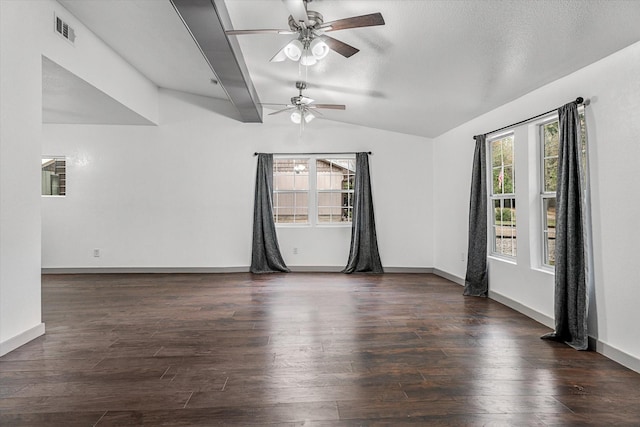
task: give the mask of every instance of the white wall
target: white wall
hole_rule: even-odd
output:
[[[41,56],[37,50],[40,40],[38,34],[29,31],[29,23],[22,18],[37,11],[30,2],[11,2],[1,1],[0,6],[0,76],[0,183],[0,355],[1,355],[45,332],[41,320],[40,267],[40,182],[39,174],[41,150]],[[13,31],[22,35],[15,43],[5,36]]]
[[[41,291],[40,286],[41,250],[41,222],[40,169],[42,150],[42,59],[43,55],[62,65],[128,107],[152,121],[158,121],[157,88],[142,75],[114,53],[54,0],[27,1],[3,0],[0,4],[0,73],[1,77],[0,118],[0,356],[44,333],[44,325],[41,321]],[[74,47],[53,32],[55,12],[75,28],[77,37]]]
[[[300,138],[299,129],[284,116],[266,116],[265,124],[244,124],[225,117],[229,105],[222,101],[162,90],[160,98],[160,125],[156,127],[82,125],[44,125],[44,152],[67,156],[67,197],[43,197],[43,268],[235,268],[247,270],[250,263],[251,238],[256,161],[255,152],[324,152],[371,151],[370,164],[380,250],[383,266],[431,268],[433,264],[433,220],[430,207],[432,197],[432,148],[429,139],[320,120],[312,122]],[[351,228],[303,228],[278,228],[280,245],[286,262],[292,267],[325,267],[340,269],[346,265]],[[92,255],[95,248],[101,251],[99,259]]]
[[[602,352],[640,369],[640,312],[636,309],[640,303],[640,289],[637,285],[640,274],[637,245],[640,240],[640,198],[633,186],[638,177],[637,163],[640,158],[640,120],[640,42],[473,120],[435,139],[434,143],[435,175],[435,200],[440,200],[434,211],[436,243],[435,267],[463,279],[466,265],[459,261],[461,253],[466,251],[471,160],[474,146],[473,135],[486,132],[553,108],[582,96],[592,101],[586,110],[588,132],[592,190],[595,270],[595,291],[590,307],[590,335],[596,338]],[[530,206],[531,199],[526,196],[517,202],[519,252],[516,265],[493,259],[489,263],[490,290],[543,320],[553,318],[553,276],[534,269],[527,243],[532,234],[529,225],[529,212],[522,207]],[[535,152],[534,139],[525,125],[516,135],[516,156],[520,158],[516,185],[529,187],[530,165],[525,157]]]

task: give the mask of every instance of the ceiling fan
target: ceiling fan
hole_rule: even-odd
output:
[[[333,50],[346,58],[350,57],[359,51],[359,49],[327,35],[328,32],[347,29],[381,25],[385,24],[381,13],[375,13],[347,18],[328,22],[324,22],[323,17],[320,13],[307,9],[307,4],[313,0],[282,0],[290,13],[288,20],[289,29],[266,29],[228,30],[224,32],[229,35],[262,34],[297,34],[297,38],[292,40],[271,58],[270,62],[280,62],[288,58],[294,61],[298,61],[305,66],[313,65],[328,54],[329,50]]]
[[[318,110],[319,109],[345,110],[347,106],[338,104],[316,104],[314,100],[303,95],[302,91],[307,88],[307,83],[299,80],[296,84],[296,88],[300,91],[298,95],[291,98],[291,104],[263,104],[261,105],[276,106],[285,106],[285,108],[269,114],[269,115],[273,115],[285,112],[291,112],[290,118],[294,123],[304,125],[304,123],[308,123],[315,118],[315,114],[322,115]]]

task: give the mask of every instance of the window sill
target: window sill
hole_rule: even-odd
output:
[[[514,265],[517,265],[517,261],[516,258],[509,258],[500,256],[495,254],[488,255],[488,259],[503,262]]]
[[[311,224],[307,223],[276,223],[275,226],[277,228],[307,228],[311,227]]]
[[[555,269],[551,267],[541,266],[537,267],[532,267],[531,270],[539,272],[553,276],[555,276]]]
[[[285,223],[281,224],[275,224],[275,228],[351,228],[353,224],[349,223],[338,223],[316,224],[314,225],[309,223],[303,224],[290,224]]]

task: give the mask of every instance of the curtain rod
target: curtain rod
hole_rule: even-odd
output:
[[[270,154],[281,155],[342,155],[351,154],[355,154],[358,152],[325,152],[305,153],[292,152],[290,153],[272,153]],[[262,153],[256,152],[255,151],[254,155],[254,157]],[[370,155],[373,153],[370,151],[369,151],[365,153]]]
[[[485,133],[484,135],[488,135],[496,132],[516,126],[530,121],[546,115],[558,110],[557,109],[561,107],[559,107],[548,111],[529,118],[494,130],[490,132]],[[582,97],[579,97],[573,102],[578,105],[583,104],[584,100]],[[475,141],[476,136],[472,137]]]

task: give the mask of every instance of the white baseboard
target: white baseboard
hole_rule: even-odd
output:
[[[597,339],[589,336],[589,344],[590,348],[595,348],[595,351],[616,362],[636,372],[640,373],[640,359],[629,354]]]
[[[519,312],[532,319],[552,329],[555,327],[554,319],[544,314],[530,308],[520,303],[509,298],[494,291],[489,290],[489,298],[494,300],[514,310]]]
[[[433,274],[446,279],[462,286],[465,286],[465,279],[458,276],[436,268],[433,269]]]
[[[159,273],[238,273],[249,272],[250,266],[240,266],[238,267],[50,267],[41,269],[42,274],[98,274]],[[341,272],[345,266],[288,266],[292,272]],[[413,273],[430,274],[434,273],[434,268],[418,267],[384,267],[385,273]]]
[[[41,274],[126,274],[149,273],[236,273],[249,272],[249,266],[241,266],[237,267],[65,267],[41,268]]]
[[[639,373],[640,373],[640,359],[614,347],[589,335],[589,349],[592,349],[615,362]],[[554,319],[525,306],[522,304],[500,294],[489,290],[489,298],[501,303],[506,306],[515,310],[552,329],[556,328]]]
[[[7,340],[0,343],[0,357],[18,348],[45,333],[45,323],[41,323]]]

